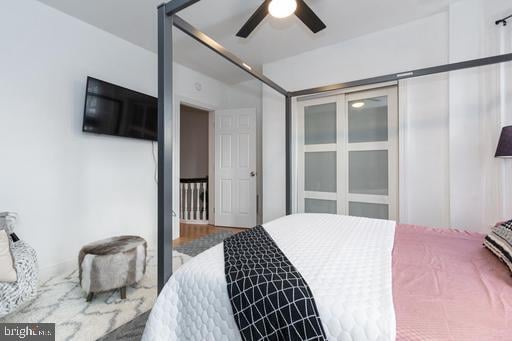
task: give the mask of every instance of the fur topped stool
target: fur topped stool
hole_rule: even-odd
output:
[[[126,287],[135,283],[141,280],[146,271],[147,242],[143,238],[135,236],[120,236],[99,241],[86,245],[80,250],[79,257],[79,272],[80,284],[83,290],[88,294],[87,301],[90,302],[96,292],[97,293],[116,289],[120,289],[122,299],[126,299]]]

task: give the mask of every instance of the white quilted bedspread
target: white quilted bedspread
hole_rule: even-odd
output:
[[[392,252],[394,240],[395,222],[344,216],[317,214],[299,214],[278,219],[264,225],[265,228],[308,283],[313,293],[328,339],[349,341],[370,340],[378,341],[395,340],[396,326],[392,295]],[[143,338],[144,341],[161,340],[242,340],[234,319],[227,291],[224,270],[223,245],[219,244],[192,259],[173,275],[158,298],[148,321]]]

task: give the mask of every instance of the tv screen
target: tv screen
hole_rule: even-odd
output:
[[[90,77],[87,80],[83,128],[84,132],[151,140],[157,141],[157,114],[158,102],[157,98],[134,91]]]

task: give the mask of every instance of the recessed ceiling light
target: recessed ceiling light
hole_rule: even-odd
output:
[[[268,8],[270,14],[274,17],[279,18],[283,18],[287,17],[291,15],[295,12],[297,8],[297,4],[296,0],[272,0],[269,5]]]
[[[352,107],[355,108],[361,108],[365,106],[365,102],[356,102],[352,104]]]

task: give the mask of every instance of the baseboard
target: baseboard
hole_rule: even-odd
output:
[[[58,275],[66,274],[78,269],[78,258],[75,258],[64,261],[48,266],[42,267],[39,269],[40,277],[40,281],[46,281],[51,278]]]
[[[182,219],[181,218],[180,223],[184,224],[193,225],[208,225],[209,223],[209,221],[207,220],[188,220]]]

